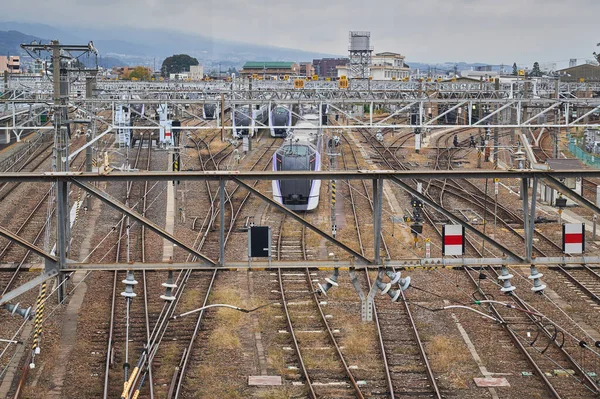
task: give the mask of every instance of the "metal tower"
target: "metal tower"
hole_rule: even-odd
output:
[[[369,67],[371,63],[371,56],[374,48],[370,44],[370,32],[350,31],[349,36],[349,78],[354,78],[367,79],[370,75],[370,71]]]

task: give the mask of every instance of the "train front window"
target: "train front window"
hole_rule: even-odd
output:
[[[305,157],[309,155],[309,148],[308,146],[300,145],[289,145],[284,148],[284,154],[287,156],[292,156]]]

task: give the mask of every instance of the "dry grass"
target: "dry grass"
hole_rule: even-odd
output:
[[[225,324],[214,329],[211,334],[209,338],[209,346],[215,349],[220,350],[232,350],[241,348],[241,343],[237,333],[236,328],[232,328],[232,326]]]
[[[274,369],[280,375],[284,375],[290,371],[287,367],[285,359],[284,352],[279,346],[272,346],[267,349],[267,361],[270,367]]]
[[[307,369],[337,370],[341,369],[340,363],[334,350],[328,351],[318,350],[320,351],[306,351],[302,354],[304,362]]]
[[[194,393],[194,398],[203,399],[213,399],[217,398],[222,399],[241,399],[244,397],[237,387],[231,384],[230,380],[221,377],[211,365],[200,365],[197,370],[197,375],[199,379],[190,382],[190,388],[198,388],[189,390]]]
[[[373,330],[373,325],[361,324],[355,324],[353,325],[347,325],[348,333],[341,340],[341,342],[344,347],[344,354],[351,356],[365,356],[370,350],[373,337],[376,336]]]
[[[183,313],[197,308],[201,306],[204,297],[201,294],[200,289],[196,288],[192,288],[190,289],[186,289],[183,294],[179,303],[179,310]]]
[[[468,381],[470,378],[462,369],[461,364],[466,362],[469,358],[461,342],[439,335],[431,338],[427,345],[427,351],[430,357],[432,368],[437,372],[441,374],[446,374],[445,378],[453,388],[462,389],[468,388]]]
[[[261,399],[287,399],[300,397],[306,394],[305,389],[302,387],[280,386],[282,387],[275,387],[264,390],[257,393],[254,397]]]
[[[158,379],[170,380],[172,376],[175,369],[175,365],[179,363],[179,359],[182,354],[177,350],[177,346],[175,342],[169,342],[161,347],[161,353],[163,357],[161,364],[166,365],[158,369],[154,377]]]
[[[209,303],[214,304],[225,304],[242,307],[245,307],[245,303],[242,299],[238,290],[227,288],[218,288],[212,292],[209,299]],[[228,324],[233,328],[239,324],[243,314],[232,309],[224,308],[217,308],[216,313],[216,318],[223,322]]]

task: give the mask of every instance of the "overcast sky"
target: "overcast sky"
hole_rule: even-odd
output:
[[[118,26],[169,28],[226,39],[338,54],[347,54],[349,29],[371,31],[371,42],[376,52],[389,51],[403,53],[409,60],[427,62],[458,61],[495,63],[516,61],[523,64],[558,61],[565,63],[571,58],[591,58],[600,37],[597,21],[600,14],[600,0],[381,0],[377,1],[355,0],[336,2],[317,0],[290,1],[280,0],[43,0],[8,1],[2,4],[4,18],[16,21],[44,23],[51,25]]]

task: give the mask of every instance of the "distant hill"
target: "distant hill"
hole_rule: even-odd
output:
[[[25,34],[18,31],[11,30],[7,31],[0,31],[0,55],[22,55],[27,53],[24,50],[20,48],[20,44],[25,43],[29,43],[35,40],[39,42],[43,40],[38,37],[34,36]]]
[[[219,62],[228,62],[239,67],[246,61],[260,60],[271,61],[312,61],[313,58],[336,57],[337,55],[312,52],[294,49],[223,40],[200,35],[190,34],[170,30],[117,28],[57,27],[42,24],[14,22],[0,22],[0,29],[15,30],[45,38],[55,39],[72,44],[86,43],[91,40],[103,55],[117,58],[130,65],[141,64],[160,67],[163,59],[174,54],[185,53],[197,58],[203,65],[215,65]]]
[[[28,57],[27,52],[20,47],[20,44],[30,43],[35,40],[39,43],[47,43],[51,40],[41,38],[40,36],[36,36],[25,34],[21,32],[13,30],[5,31],[0,30],[0,55],[18,55],[24,57]],[[128,65],[125,61],[118,58],[100,55],[98,61],[98,65],[107,68],[111,68],[114,66],[119,66]],[[90,59],[85,58],[81,60],[88,66],[95,66],[94,60],[90,58]]]

